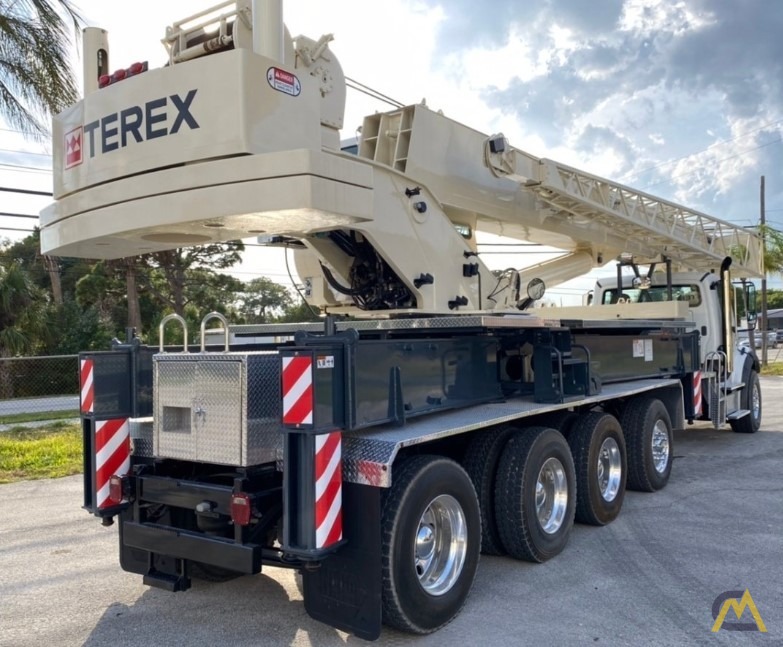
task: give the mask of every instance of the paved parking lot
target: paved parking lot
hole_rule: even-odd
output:
[[[595,644],[613,645],[748,644],[751,638],[763,638],[766,645],[783,643],[783,378],[762,379],[765,408],[762,431],[749,437],[700,426],[676,433],[674,471],[667,489],[655,494],[628,493],[620,518],[605,528],[577,526],[564,553],[543,566],[503,559],[482,557],[476,582],[465,609],[455,621],[434,635],[416,638],[385,629],[379,644],[532,645]],[[197,582],[187,593],[171,594],[143,586],[139,577],[122,572],[117,564],[116,527],[106,529],[81,509],[81,477],[0,486],[0,646],[77,645],[344,645],[364,642],[312,621],[305,613],[291,573],[270,568],[265,574],[218,585]],[[765,637],[725,630],[713,635],[712,604],[721,593],[748,589],[768,632]],[[753,621],[748,609],[742,619]]]

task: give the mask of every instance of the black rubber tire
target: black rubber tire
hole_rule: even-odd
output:
[[[522,430],[510,438],[502,454],[496,479],[495,505],[498,530],[505,550],[512,557],[540,563],[558,555],[566,546],[574,521],[576,493],[574,464],[569,447],[562,435],[556,430],[544,427],[534,427]],[[535,502],[537,480],[542,467],[549,458],[558,458],[564,469],[567,486],[567,504],[564,518],[560,527],[551,534],[544,531],[538,519]]]
[[[420,634],[431,633],[451,621],[459,612],[467,599],[474,580],[480,554],[481,520],[478,500],[470,479],[464,469],[454,461],[443,457],[422,455],[410,458],[394,469],[392,486],[384,496],[382,511],[382,611],[384,623],[399,630]],[[422,587],[415,569],[414,552],[418,524],[425,510],[434,499],[442,495],[451,495],[459,503],[465,516],[467,535],[467,551],[462,569],[456,581],[448,591],[436,596],[429,593]]]
[[[498,556],[506,554],[497,529],[494,504],[496,472],[500,456],[508,440],[518,429],[508,426],[502,426],[489,430],[476,433],[467,446],[463,461],[463,465],[471,480],[477,493],[481,516],[481,553]]]
[[[739,419],[730,421],[730,425],[733,431],[737,433],[756,433],[761,427],[762,408],[761,391],[758,373],[751,368],[747,373],[745,380],[745,385],[741,391],[740,400],[740,408],[751,410],[751,413]],[[758,413],[754,416],[754,410],[752,405],[754,396],[758,398]]]
[[[571,430],[568,441],[572,453],[576,473],[577,493],[575,518],[577,522],[600,526],[612,522],[619,514],[623,503],[626,485],[627,469],[625,442],[619,421],[612,415],[600,412],[589,412],[581,416]],[[599,452],[604,442],[610,438],[614,439],[618,446],[621,465],[621,472],[618,490],[612,500],[607,501],[601,493],[598,472]]]
[[[552,428],[558,430],[567,440],[579,416],[575,412],[564,409],[544,415],[541,419],[541,426]]]
[[[199,562],[190,562],[190,573],[191,577],[204,581],[212,582],[216,583],[225,582],[241,577],[243,573],[238,572],[215,566]]]
[[[671,421],[667,409],[660,400],[647,396],[641,396],[631,400],[625,405],[620,422],[625,439],[628,471],[627,480],[627,488],[638,491],[652,492],[662,489],[667,483],[671,473],[673,457],[673,438]],[[659,422],[665,426],[668,438],[668,460],[664,470],[659,472],[655,467],[652,444],[654,429]]]

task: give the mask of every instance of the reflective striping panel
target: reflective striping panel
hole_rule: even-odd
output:
[[[315,436],[315,521],[316,535],[315,548],[324,548],[342,539],[342,522],[341,511],[342,505],[341,432],[337,431],[331,433]]]
[[[130,470],[130,427],[128,419],[123,418],[100,421],[97,421],[95,427],[95,474],[96,504],[97,509],[108,507],[113,504],[109,499],[109,482],[111,477],[115,475],[125,476]]]
[[[83,359],[80,363],[80,409],[82,414],[92,413],[94,405],[94,361],[91,359]]]
[[[312,373],[313,369],[312,358],[308,356],[300,356],[296,357],[283,357],[282,362],[283,424],[289,425],[312,424],[313,420],[313,392],[312,387],[313,377]]]
[[[693,397],[694,413],[696,416],[700,416],[702,412],[702,378],[700,370],[693,373]]]

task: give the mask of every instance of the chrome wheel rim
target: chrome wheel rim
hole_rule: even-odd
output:
[[[440,596],[449,591],[457,581],[464,566],[467,553],[467,526],[465,514],[459,502],[451,495],[440,495],[431,501],[420,518],[415,538],[414,553],[414,565],[421,586],[429,595]]]
[[[760,420],[761,414],[761,396],[759,387],[758,382],[754,382],[753,387],[751,393],[751,409],[754,420]]]
[[[548,534],[552,534],[558,531],[563,524],[568,503],[568,485],[564,467],[557,458],[551,457],[545,461],[539,472],[536,485],[535,502],[537,517],[542,530]]]
[[[663,474],[666,470],[669,462],[670,450],[670,446],[668,430],[664,421],[659,419],[655,424],[652,435],[652,450],[654,467],[659,474]]]
[[[613,501],[616,497],[620,488],[622,473],[622,463],[621,454],[619,446],[614,438],[609,437],[605,439],[600,448],[598,456],[597,475],[600,492],[603,499],[608,502]]]

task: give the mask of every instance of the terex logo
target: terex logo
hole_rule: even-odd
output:
[[[110,114],[68,132],[65,136],[65,169],[70,168],[82,162],[85,147],[90,158],[126,147],[131,139],[137,143],[175,134],[185,126],[193,130],[201,128],[189,110],[197,93],[197,89],[192,89],[183,97],[177,94],[149,101],[142,106],[132,106],[117,113]]]
[[[65,168],[67,169],[82,163],[82,148],[83,130],[82,125],[72,129],[65,134]]]

